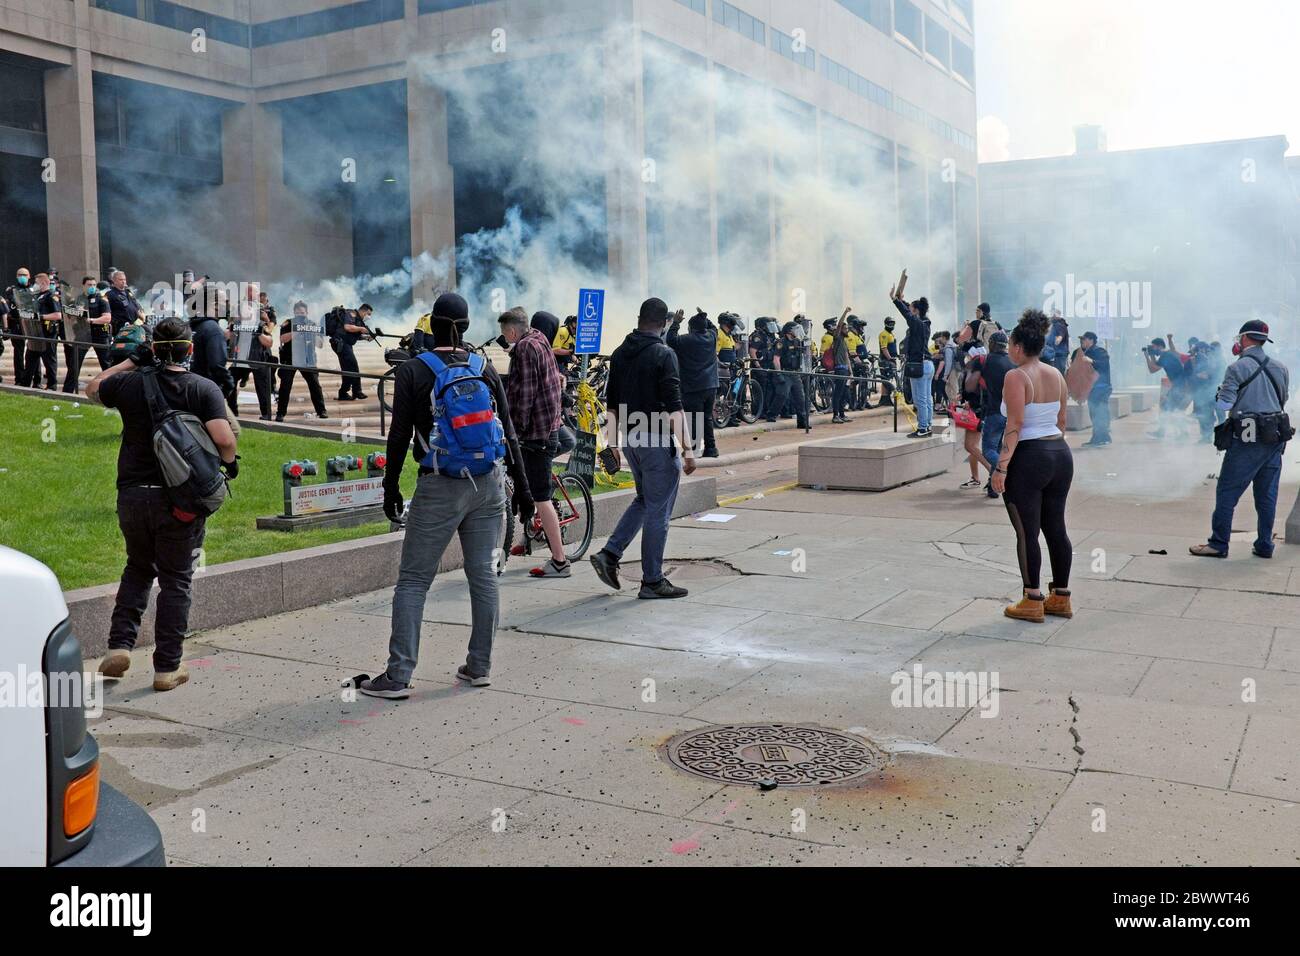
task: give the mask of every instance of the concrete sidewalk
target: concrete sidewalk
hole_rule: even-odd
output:
[[[150,808],[173,860],[198,864],[671,864],[1294,865],[1300,849],[1300,547],[1279,545],[1273,562],[1251,557],[1247,532],[1226,562],[1191,558],[1185,547],[1205,539],[1218,459],[1212,449],[1146,442],[1139,419],[1117,425],[1115,446],[1079,453],[1069,518],[1074,545],[1075,618],[1035,626],[1006,620],[1001,607],[1019,591],[1013,535],[1001,504],[955,490],[966,469],[880,495],[791,490],[716,511],[731,521],[678,520],[670,537],[673,577],[693,592],[685,602],[648,603],[603,588],[585,564],[568,581],[532,582],[517,561],[502,579],[502,617],[490,690],[469,690],[451,679],[467,644],[468,594],[459,571],[436,583],[429,601],[415,694],[403,703],[343,699],[340,681],[383,667],[391,591],[197,635],[187,647],[193,682],[173,693],[153,694],[144,652],[95,725],[107,780]],[[843,787],[772,789],[718,783],[672,767],[660,751],[671,738],[691,729],[752,722],[813,724],[866,737],[888,760],[884,768]],[[1001,692],[950,706],[897,706],[892,674],[915,667],[945,675],[995,673]],[[1235,523],[1245,533],[1254,517],[1246,499]],[[1296,493],[1283,488],[1282,520]]]

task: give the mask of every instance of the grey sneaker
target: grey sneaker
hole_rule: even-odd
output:
[[[488,687],[491,683],[490,677],[486,674],[475,676],[469,669],[467,665],[461,665],[456,672],[456,677],[460,680],[470,684],[473,687]]]
[[[642,583],[638,596],[641,599],[674,599],[686,597],[689,593],[687,589],[674,586],[666,577],[655,584]]]
[[[571,564],[567,561],[562,565],[558,565],[552,557],[544,565],[530,570],[530,576],[534,578],[571,578]]]
[[[360,691],[368,696],[393,700],[402,700],[410,697],[410,685],[391,680],[386,673],[363,681],[359,685]]]

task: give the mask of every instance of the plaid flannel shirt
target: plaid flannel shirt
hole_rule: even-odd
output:
[[[510,349],[511,360],[506,390],[511,416],[520,440],[546,440],[555,432],[561,422],[561,401],[564,379],[556,364],[551,345],[543,333],[535,329],[531,330]]]

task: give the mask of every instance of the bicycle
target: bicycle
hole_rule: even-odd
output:
[[[580,561],[589,548],[593,537],[593,499],[585,481],[576,475],[566,472],[559,475],[552,475],[552,503],[559,519],[562,546],[567,560],[573,562]],[[524,528],[522,545],[514,545],[516,518],[507,508],[505,523],[505,536],[502,551],[504,555],[532,555],[534,544],[549,552],[550,545],[539,517],[535,515]],[[507,500],[514,499],[514,482],[507,476],[504,481]],[[498,576],[504,572],[505,563],[503,559],[498,566]]]
[[[727,428],[736,418],[748,425],[757,422],[763,403],[763,389],[752,377],[750,360],[746,360],[733,369],[733,375],[730,381],[726,383],[714,405],[713,421],[716,428]]]

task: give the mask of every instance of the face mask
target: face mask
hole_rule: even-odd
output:
[[[97,293],[97,287],[93,285],[88,285],[85,287],[85,291],[88,296]]]
[[[20,287],[24,287],[28,285],[29,280],[27,276],[17,276],[17,283]]]

